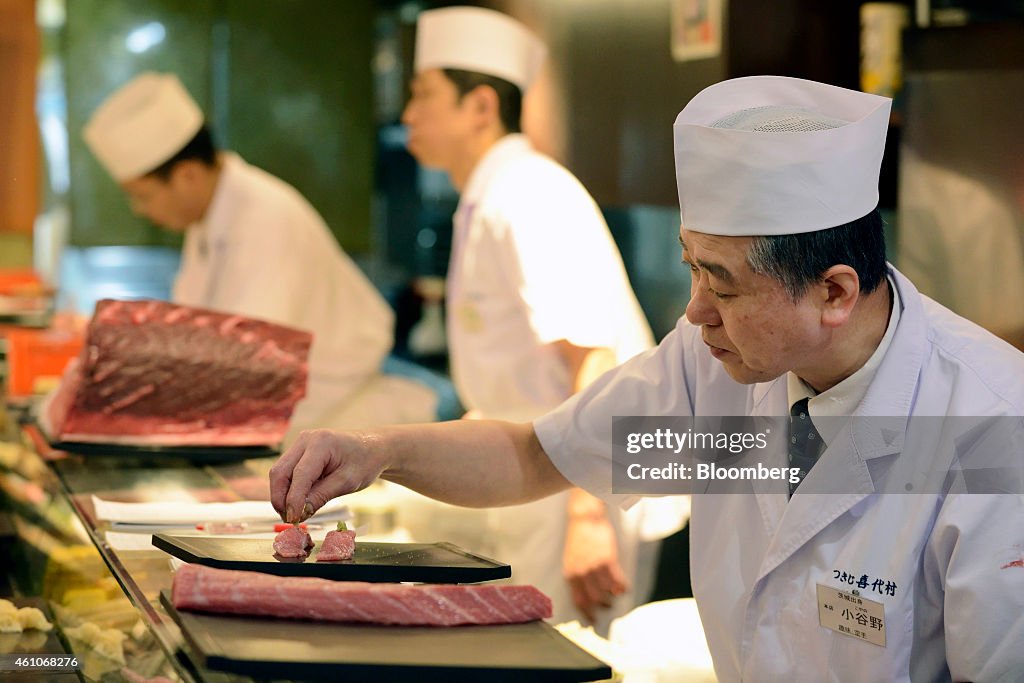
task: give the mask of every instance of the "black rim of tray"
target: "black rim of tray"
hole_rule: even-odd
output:
[[[176,458],[207,463],[219,463],[277,456],[281,451],[280,446],[180,446],[138,445],[65,441],[55,441],[38,422],[34,422],[35,427],[51,449],[80,455],[91,456]]]
[[[316,562],[313,556],[303,562],[228,560],[219,559],[195,553],[175,541],[193,542],[207,538],[202,536],[175,536],[171,534],[158,533],[152,536],[152,545],[186,562],[219,569],[251,571],[280,576],[315,578],[346,581],[387,582],[415,582],[445,584],[476,583],[509,578],[513,575],[511,566],[444,542],[407,544],[393,543],[364,543],[376,547],[393,545],[397,551],[403,547],[434,548],[443,550],[475,562],[478,566],[399,565],[339,562]]]

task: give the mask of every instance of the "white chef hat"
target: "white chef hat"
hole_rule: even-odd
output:
[[[475,7],[450,7],[421,12],[418,18],[415,53],[415,72],[419,72],[434,68],[449,68],[471,71],[501,78],[518,86],[524,93],[533,81],[546,55],[546,48],[540,40],[521,24],[507,15],[492,10]]]
[[[878,204],[878,181],[891,104],[891,99],[801,79],[772,76],[755,76],[724,81],[702,90],[679,114],[674,125],[675,159],[682,225],[692,231],[719,235],[775,235],[808,232],[842,225],[870,213]]]
[[[94,113],[83,129],[83,137],[93,153],[114,179],[120,182],[137,178],[155,169],[175,155],[193,138],[203,125],[204,117],[199,107],[186,90],[176,75],[144,72],[127,83],[106,99]]]

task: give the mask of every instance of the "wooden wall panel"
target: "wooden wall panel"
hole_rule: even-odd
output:
[[[34,108],[36,75],[39,58],[39,37],[35,22],[35,0],[0,0],[0,231],[31,234],[39,199],[39,153],[38,136]]]

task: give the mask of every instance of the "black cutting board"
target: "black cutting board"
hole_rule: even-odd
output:
[[[545,622],[491,626],[413,627],[352,625],[255,617],[213,615],[174,610],[168,590],[161,591],[161,603],[180,627],[199,664],[207,669],[269,679],[393,682],[496,683],[597,681],[611,678],[611,668],[572,643]]]
[[[316,563],[316,554],[321,546],[319,542],[309,557],[302,561],[292,558],[275,558],[272,539],[227,538],[218,536],[176,536],[164,533],[153,534],[153,545],[187,562],[216,568],[255,571],[282,576],[316,577],[334,580],[384,582],[472,583],[512,577],[511,566],[470,552],[449,543],[391,543],[361,542],[357,537],[353,560]]]
[[[37,423],[35,427],[51,449],[86,456],[107,456],[139,459],[151,462],[180,459],[203,464],[216,464],[240,461],[249,459],[271,457],[279,455],[281,451],[280,446],[261,445],[257,446],[171,446],[136,444],[82,442],[53,440],[43,427]]]

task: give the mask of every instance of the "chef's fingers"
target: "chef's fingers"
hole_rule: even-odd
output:
[[[336,460],[339,456],[335,451],[334,435],[327,430],[318,430],[308,435],[304,450],[291,472],[291,481],[286,497],[286,522],[298,523],[310,517],[316,511],[308,497],[313,485],[338,466]]]
[[[293,444],[278,459],[269,471],[270,493],[271,504],[281,517],[287,521],[286,500],[292,479],[292,473],[295,465],[300,459],[305,451],[309,432],[303,431]]]
[[[331,442],[331,457],[321,476],[314,481],[304,500],[309,506],[302,518],[308,518],[332,499],[362,490],[378,479],[384,469],[379,452],[363,448],[358,435],[339,433],[337,438]],[[347,438],[355,435],[355,439]]]
[[[599,572],[591,571],[581,577],[585,598],[591,608],[597,606],[606,607],[610,607],[610,598],[602,577]]]
[[[359,490],[358,484],[343,475],[342,470],[336,470],[329,475],[322,478],[315,482],[306,497],[306,501],[309,506],[308,513],[303,515],[303,520],[309,517],[331,500],[340,496]]]
[[[594,622],[594,613],[584,587],[582,579],[575,577],[568,581],[573,601],[577,609],[583,617],[586,623],[591,624]]]
[[[623,569],[617,561],[614,561],[602,566],[603,573],[602,582],[606,591],[612,595],[622,595],[628,588],[628,583]]]
[[[599,594],[602,601],[607,602],[610,597],[622,594],[628,588],[622,568],[613,559],[592,567],[586,574],[586,579],[592,593]]]
[[[591,569],[570,581],[570,585],[574,588],[574,601],[580,610],[593,615],[597,608],[610,608],[614,601],[614,597],[623,593],[627,589],[627,584],[619,566],[615,563],[609,564],[605,563]]]

